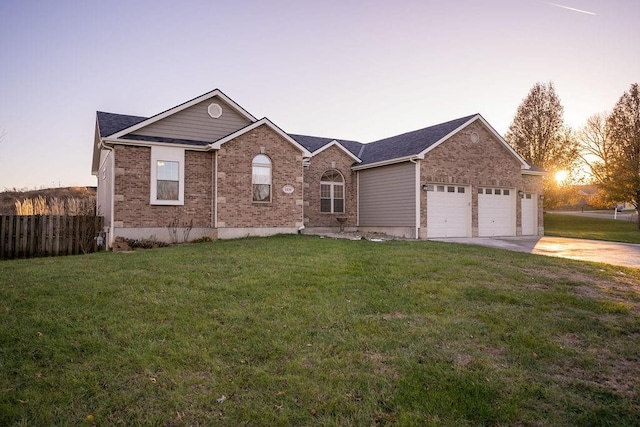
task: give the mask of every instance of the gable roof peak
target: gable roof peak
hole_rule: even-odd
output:
[[[382,139],[366,144],[361,154],[362,164],[369,164],[383,162],[389,160],[417,156],[424,152],[433,145],[442,141],[452,133],[479,117],[478,113],[416,130],[407,132],[402,134]]]
[[[244,117],[252,123],[257,121],[256,117],[255,117],[218,89],[215,89],[178,105],[125,128],[113,134],[112,137],[119,138],[127,134],[135,131],[149,125],[206,100],[214,97],[218,97],[227,104],[240,115]]]

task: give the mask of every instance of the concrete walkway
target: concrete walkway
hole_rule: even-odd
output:
[[[437,239],[433,240],[477,245],[500,248],[514,251],[586,261],[597,262],[628,267],[640,268],[640,245],[632,244],[569,238],[527,236],[525,237],[457,238]]]

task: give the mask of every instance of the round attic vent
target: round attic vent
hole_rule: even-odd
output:
[[[222,114],[222,109],[220,105],[215,103],[213,103],[208,106],[208,114],[213,118],[219,118]]]
[[[479,142],[479,136],[477,132],[472,132],[470,136],[470,139],[472,143],[476,143]]]

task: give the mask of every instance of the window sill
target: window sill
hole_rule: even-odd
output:
[[[149,203],[153,206],[183,206],[185,202],[178,200],[154,200]]]

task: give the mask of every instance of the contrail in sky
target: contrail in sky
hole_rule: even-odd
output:
[[[553,3],[549,2],[545,2],[548,4],[556,7],[563,8],[569,10],[586,14],[591,15],[596,15],[596,13],[583,10],[570,7],[563,5]]]

